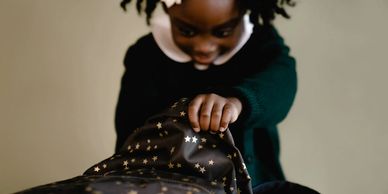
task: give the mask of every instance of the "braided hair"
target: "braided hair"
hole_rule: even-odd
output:
[[[294,6],[296,3],[291,0],[239,0],[246,9],[250,11],[250,20],[253,24],[258,25],[271,25],[271,21],[275,19],[276,13],[288,19],[290,18],[289,14],[285,11],[285,6]],[[136,4],[136,8],[139,15],[142,11],[146,13],[146,20],[148,25],[150,24],[150,20],[159,0],[137,0]],[[124,11],[126,11],[126,5],[132,1],[130,0],[123,0],[120,4]],[[145,2],[145,9],[143,10],[142,5],[143,1]]]

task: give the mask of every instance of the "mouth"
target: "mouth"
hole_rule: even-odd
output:
[[[213,54],[205,54],[207,55],[201,54],[195,54],[197,55],[193,55],[192,57],[195,62],[202,65],[209,65],[216,59],[217,55]]]

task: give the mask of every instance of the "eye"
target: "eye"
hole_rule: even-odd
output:
[[[233,28],[227,28],[223,29],[217,30],[213,33],[216,37],[223,38],[228,37],[228,36],[232,35],[233,31]]]
[[[186,37],[192,37],[196,35],[196,31],[192,29],[185,27],[177,27],[180,34]]]

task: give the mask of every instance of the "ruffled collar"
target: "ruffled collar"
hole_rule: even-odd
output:
[[[169,17],[166,13],[163,12],[158,15],[153,17],[151,21],[151,31],[156,42],[159,47],[166,56],[173,60],[177,62],[184,63],[192,61],[191,57],[182,51],[174,42],[172,36],[171,29],[171,25]],[[243,33],[236,47],[228,52],[220,56],[214,61],[213,65],[221,65],[225,63],[230,59],[243,47],[250,37],[253,29],[253,24],[249,20],[248,14],[245,14],[243,20]],[[206,70],[209,66],[194,64],[194,67],[199,70]]]

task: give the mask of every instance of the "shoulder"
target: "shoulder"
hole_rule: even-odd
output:
[[[157,56],[162,56],[162,53],[160,49],[157,45],[151,33],[148,33],[139,38],[136,42],[129,46],[125,54],[124,61],[125,66],[127,66],[130,64],[135,62],[145,64],[149,64],[152,60],[156,60],[160,57]],[[151,57],[148,56],[153,56]]]

